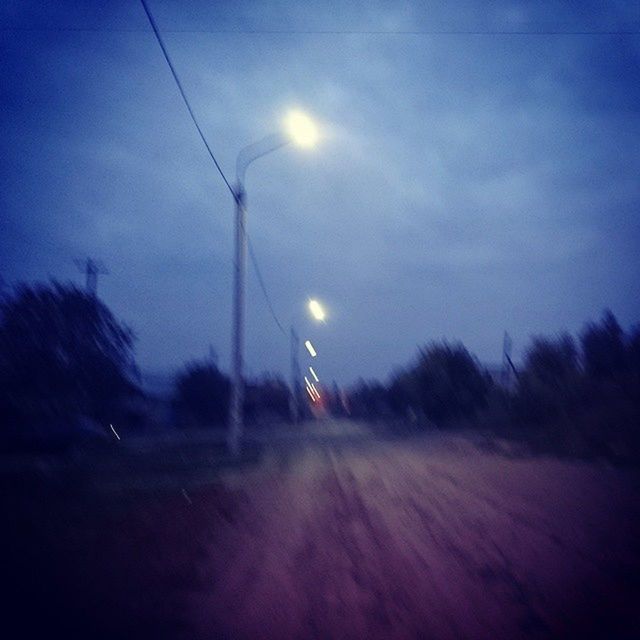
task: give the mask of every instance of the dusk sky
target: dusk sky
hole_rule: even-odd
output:
[[[318,351],[316,370],[325,379],[347,384],[360,376],[382,378],[414,357],[418,345],[443,337],[460,340],[484,362],[500,362],[503,332],[509,330],[519,359],[531,335],[578,330],[609,307],[625,329],[640,320],[640,5],[636,2],[224,2],[148,0],[201,126],[226,175],[232,180],[239,149],[279,129],[289,109],[302,108],[320,123],[321,140],[314,150],[287,147],[252,164],[247,176],[249,234],[276,313],[286,328],[294,321],[303,339],[310,336]],[[168,372],[215,349],[222,369],[229,370],[233,241],[233,201],[193,125],[139,1],[116,2],[5,2],[0,10],[0,145],[0,274],[7,284],[53,278],[84,283],[73,259],[93,256],[110,270],[98,283],[99,297],[137,333],[136,358],[143,372]],[[245,363],[251,375],[267,371],[288,375],[289,346],[272,317],[249,264]],[[311,295],[327,304],[327,323],[313,326],[304,308]]]

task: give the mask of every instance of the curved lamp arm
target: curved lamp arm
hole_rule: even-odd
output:
[[[236,165],[236,176],[238,187],[241,188],[244,182],[246,170],[251,163],[257,159],[291,143],[291,141],[287,136],[278,133],[270,135],[261,140],[242,149],[238,155]]]

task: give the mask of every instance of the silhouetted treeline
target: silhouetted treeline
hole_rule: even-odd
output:
[[[173,402],[175,419],[178,425],[184,427],[209,425],[214,426],[219,426],[227,422],[229,408],[230,388],[229,378],[221,372],[213,361],[206,360],[198,362],[189,363],[178,376],[175,384]]]
[[[387,387],[377,380],[361,380],[348,391],[348,410],[351,417],[362,419],[373,419],[388,418],[393,415],[389,400],[389,391]]]
[[[290,400],[290,389],[286,382],[280,377],[276,375],[265,375],[255,380],[248,380],[245,390],[244,414],[245,420],[248,424],[255,423],[261,424],[272,423],[280,423],[289,421],[291,417]]]
[[[572,454],[599,454],[622,459],[640,459],[640,328],[634,327],[627,335],[609,311],[599,321],[587,324],[577,337],[566,334],[532,338],[513,386],[504,387],[494,381],[461,343],[435,342],[420,349],[413,363],[393,374],[387,384],[361,381],[344,396],[337,388],[327,395],[326,409],[337,415],[345,411],[354,418],[396,421],[419,426],[472,426],[510,437],[521,437]],[[229,378],[210,360],[189,363],[177,378],[171,403],[172,415],[161,425],[151,417],[154,399],[141,392],[133,353],[134,335],[97,297],[73,285],[56,283],[20,286],[0,298],[0,447],[67,440],[82,434],[106,434],[110,424],[134,428],[143,426],[220,427],[227,423],[230,392]],[[278,376],[266,376],[246,383],[244,409],[247,423],[281,422],[290,420],[289,388]]]
[[[445,425],[455,421],[472,418],[486,406],[491,381],[478,362],[461,343],[451,344],[444,341],[440,343],[434,342],[420,349],[417,358],[408,367],[393,374],[388,384],[361,381],[349,392],[349,404],[352,417],[373,418],[394,416],[411,420]]]
[[[611,312],[607,311],[599,322],[586,324],[577,341],[567,333],[550,338],[536,337],[525,354],[524,365],[515,391],[494,404],[494,413],[499,427],[520,428],[527,433],[539,433],[541,446],[545,439],[568,453],[607,455],[614,458],[637,459],[640,454],[640,328],[636,326],[626,335]]]
[[[551,337],[535,336],[526,351],[514,385],[507,388],[492,379],[462,344],[433,343],[419,350],[416,360],[406,368],[394,374],[387,384],[361,381],[348,392],[352,417],[368,419],[401,419],[417,425],[443,427],[463,425],[485,429],[508,437],[520,437],[535,441],[542,448],[550,448],[570,454],[597,455],[636,460],[640,457],[640,329],[636,327],[627,335],[611,312],[607,311],[599,322],[587,323],[577,339],[565,333]]]
[[[408,408],[412,415],[421,415],[438,424],[445,424],[452,421],[471,418],[486,405],[486,398],[491,383],[487,374],[483,372],[478,362],[461,343],[450,344],[445,341],[441,343],[433,343],[421,349],[415,362],[406,369],[395,374],[392,378],[389,389],[389,405],[397,412],[402,412]]]
[[[230,382],[228,377],[218,369],[217,365],[211,360],[191,362],[177,378],[173,397],[174,414],[177,425],[184,428],[195,427],[223,427],[227,424],[230,398]],[[264,376],[256,380],[247,381],[245,385],[244,412],[245,422],[250,424],[255,422],[286,421],[290,418],[289,398],[290,394],[287,384],[278,376]]]
[[[3,295],[0,304],[0,449],[58,447],[89,438],[93,441],[116,438],[110,424],[123,436],[136,430],[181,427],[221,427],[227,423],[230,389],[228,377],[211,361],[189,363],[178,376],[171,401],[141,391],[134,355],[134,334],[125,324],[118,320],[99,298],[74,285],[52,282],[46,284],[20,285]],[[246,382],[244,407],[247,424],[289,420],[289,391],[285,381],[273,375]]]

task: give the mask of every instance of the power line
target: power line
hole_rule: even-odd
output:
[[[215,157],[199,125],[162,39],[154,19],[145,1],[141,0],[143,6],[178,88],[196,128],[209,154],[235,201],[238,202],[238,196],[230,184]],[[243,228],[248,244],[250,257],[261,289],[271,315],[281,332],[287,336],[287,332],[276,314],[265,284],[254,250],[247,231]],[[97,274],[108,273],[102,266],[88,259],[84,261],[76,261],[76,265],[87,275],[87,289],[95,292],[97,285]],[[53,243],[47,242],[50,246],[57,248]],[[33,238],[28,238],[29,243],[33,242]],[[238,206],[244,206],[240,202]]]
[[[140,0],[151,25],[183,99],[196,128],[211,158],[238,206],[244,206],[239,196],[230,184],[215,157],[199,125],[165,46],[156,23],[147,5],[146,0]],[[287,333],[277,316],[265,285],[251,241],[245,228],[243,226],[243,231],[247,239],[250,257],[258,279],[259,284],[264,296],[269,310],[280,331],[282,331],[286,337]]]
[[[154,19],[147,5],[145,0],[140,0],[168,65],[193,122],[209,154],[228,189],[239,206],[243,206],[239,199],[238,195],[229,182],[224,173],[207,141],[190,104],[180,80],[166,48]],[[288,335],[276,314],[265,284],[254,250],[246,229],[242,228],[247,240],[251,260],[258,279],[259,284],[271,315],[277,326],[284,335]],[[84,262],[76,261],[77,266],[86,273],[87,283],[87,289],[95,294],[97,286],[97,275],[104,273],[108,273],[103,266],[88,258]]]
[[[471,29],[385,30],[311,29],[211,29],[205,28],[189,29],[167,28],[163,33],[183,34],[244,35],[374,35],[407,36],[436,36],[440,35],[449,36],[461,35],[478,36],[510,36],[626,36],[640,35],[640,30],[636,28],[613,30],[581,29],[568,30],[556,29],[522,29],[518,30],[490,29],[483,30]],[[147,31],[139,28],[83,27],[0,27],[0,32],[29,32],[112,33],[143,33]]]
[[[249,254],[258,279],[259,283],[267,304],[270,313],[281,332],[288,337],[288,333],[276,315],[273,305],[267,291],[255,254],[252,244],[247,234],[247,241],[249,250]]]
[[[238,197],[225,175],[210,147],[205,137],[197,120],[175,69],[163,41],[155,21],[147,5],[146,0],[140,0],[166,60],[182,97],[194,124],[207,150],[217,169],[236,202],[238,201]]]

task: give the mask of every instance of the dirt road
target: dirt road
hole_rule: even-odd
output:
[[[623,634],[639,601],[638,503],[632,480],[619,472],[552,460],[511,459],[483,454],[465,441],[423,441],[358,449],[305,449],[283,465],[276,455],[271,466],[241,480],[243,499],[237,517],[223,528],[208,555],[212,579],[210,588],[192,595],[189,613],[199,637],[214,637],[213,628],[234,637],[330,638],[529,638],[602,634],[609,638]]]
[[[134,502],[130,507],[99,516],[76,509],[63,524],[52,519],[43,525],[48,550],[32,561],[50,566],[42,575],[63,595],[56,600],[57,620],[90,622],[110,637],[257,638],[465,638],[632,637],[639,625],[640,579],[638,473],[591,464],[540,458],[511,458],[481,450],[464,439],[448,437],[340,445],[279,446],[268,452],[258,468],[226,473],[217,485]]]

